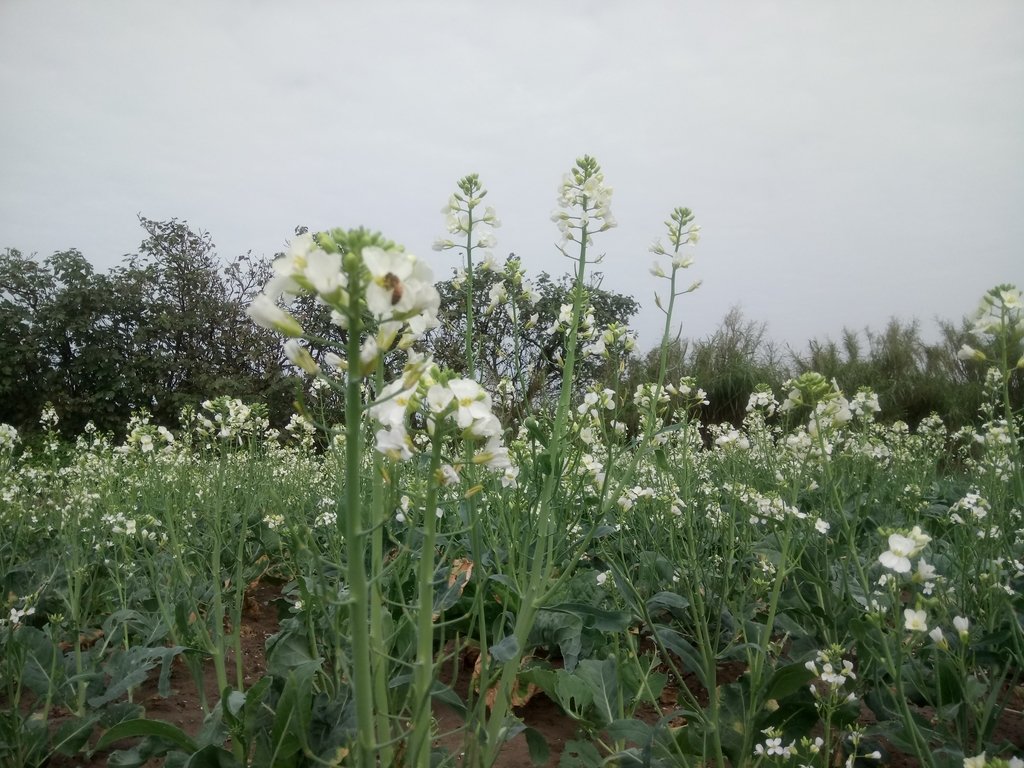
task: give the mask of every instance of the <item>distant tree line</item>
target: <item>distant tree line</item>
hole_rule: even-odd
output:
[[[741,422],[750,395],[759,384],[769,385],[782,399],[786,380],[812,370],[836,381],[843,392],[851,396],[863,387],[870,387],[878,396],[882,411],[877,418],[884,422],[903,421],[913,426],[932,413],[938,413],[948,425],[955,428],[976,422],[984,394],[984,382],[988,364],[959,358],[957,353],[965,343],[981,347],[991,360],[998,357],[996,349],[987,349],[970,334],[970,322],[940,321],[938,341],[926,341],[917,322],[891,319],[881,332],[868,328],[860,332],[845,328],[839,339],[812,339],[805,350],[782,349],[769,338],[765,324],[745,318],[740,309],[734,307],[724,316],[717,330],[703,339],[678,339],[669,349],[669,377],[689,375],[707,392],[709,403],[701,417],[706,423]],[[658,365],[658,350],[653,350],[640,362],[634,374],[639,381],[652,376]],[[1016,410],[1024,406],[1024,372],[1016,371],[1011,378],[1011,396]]]
[[[66,434],[75,434],[91,420],[100,430],[119,432],[135,409],[147,408],[156,423],[174,427],[181,409],[224,394],[265,405],[275,426],[287,422],[304,382],[283,355],[279,337],[254,325],[244,310],[271,274],[271,259],[243,255],[223,260],[217,256],[209,233],[193,231],[184,221],[139,219],[146,236],[138,250],[106,273],[97,272],[79,250],[60,251],[41,261],[10,248],[0,254],[0,421],[30,432],[46,402],[54,403]],[[926,343],[916,322],[891,321],[883,331],[845,332],[840,340],[812,340],[805,351],[783,351],[769,339],[765,325],[745,318],[739,309],[732,309],[715,332],[703,339],[676,338],[669,347],[669,382],[692,375],[711,401],[701,416],[705,422],[741,421],[749,395],[758,384],[768,384],[779,394],[786,379],[810,369],[835,379],[847,394],[867,385],[879,394],[883,419],[914,423],[935,411],[955,427],[973,421],[981,402],[985,365],[957,358],[957,349],[970,340],[967,324],[942,323],[939,342]],[[541,273],[526,291],[514,256],[502,268],[475,271],[473,290],[475,375],[493,390],[505,378],[515,385],[500,397],[505,416],[519,417],[557,390],[564,339],[552,331],[563,304],[571,303],[569,281]],[[440,281],[441,325],[424,339],[424,346],[443,366],[465,372],[466,297],[462,277]],[[659,351],[640,356],[609,348],[605,354],[584,356],[577,382],[582,387],[598,383],[629,394],[637,384],[655,379]],[[601,288],[599,275],[587,291],[596,331],[627,324],[640,307],[634,298]],[[301,297],[292,310],[310,334],[342,340],[324,307]],[[319,398],[325,417],[342,418],[339,402]],[[1023,398],[1019,372],[1012,391],[1018,408]],[[313,344],[311,352],[321,362],[329,349]]]

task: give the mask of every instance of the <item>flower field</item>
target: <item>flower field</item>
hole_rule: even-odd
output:
[[[362,229],[297,236],[250,312],[254,321],[287,337],[285,352],[311,383],[288,427],[272,429],[263,406],[222,397],[183,413],[178,428],[159,427],[141,412],[118,438],[93,429],[61,438],[59,412],[44,411],[35,441],[0,426],[0,575],[5,603],[0,621],[0,764],[134,766],[507,765],[514,744],[539,766],[914,765],[934,767],[1021,764],[1024,655],[1024,487],[1020,415],[1011,405],[1024,333],[1019,290],[1003,285],[985,295],[964,357],[986,365],[985,403],[974,427],[950,430],[939,413],[913,426],[889,421],[872,391],[844,392],[823,376],[806,372],[776,392],[764,386],[750,395],[742,424],[703,424],[701,381],[669,378],[664,353],[657,378],[626,391],[616,376],[580,387],[574,373],[585,356],[614,359],[632,343],[626,328],[597,328],[588,316],[586,273],[592,239],[613,225],[611,194],[595,161],[583,157],[565,178],[554,218],[575,271],[572,298],[548,332],[560,340],[561,385],[548,402],[517,401],[526,374],[488,382],[475,367],[473,306],[467,304],[464,371],[447,370],[415,350],[435,322],[440,299],[425,261]],[[448,233],[434,247],[462,251],[468,292],[498,223],[473,175],[463,179],[445,209]],[[698,232],[690,211],[674,209],[653,275],[669,287],[663,299],[666,350],[677,301],[699,284],[682,285]],[[298,295],[312,296],[330,312],[339,336],[328,356],[313,356],[308,335],[287,308]],[[492,310],[529,324],[529,282],[516,271],[491,292]],[[572,728],[571,740],[551,745],[525,714],[545,696]],[[181,727],[152,702],[176,700],[187,687],[196,727]],[[274,630],[252,660],[253,599],[259,594]],[[340,424],[325,418],[327,397],[345,402]]]

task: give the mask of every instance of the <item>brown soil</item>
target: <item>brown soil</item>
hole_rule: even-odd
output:
[[[179,657],[171,674],[172,696],[164,698],[157,694],[155,677],[135,692],[134,700],[144,706],[147,719],[167,722],[192,735],[199,731],[204,718],[201,702],[189,670]],[[241,638],[246,685],[253,685],[265,672],[265,644],[267,639],[278,631],[277,604],[281,597],[279,585],[261,583],[254,586],[247,596]],[[526,725],[539,731],[547,741],[550,751],[547,766],[557,766],[567,742],[577,738],[577,723],[541,692],[513,711]],[[1024,748],[1024,690],[1019,686],[1009,698],[1010,704],[997,725],[991,741],[996,744],[1008,742],[1014,745],[1018,755]],[[437,742],[456,753],[456,765],[460,764],[457,751],[462,737],[456,732],[462,724],[460,716],[442,704],[437,704],[434,713],[440,732],[450,734]],[[497,768],[525,768],[533,766],[524,735],[520,734],[505,744],[496,763]],[[651,723],[676,707],[680,682],[673,680],[662,695],[660,710],[648,706],[638,710],[638,716]],[[71,758],[57,756],[48,763],[54,768],[105,768],[109,752],[102,752],[86,760],[81,754]],[[461,665],[462,671],[447,678],[459,696],[465,699],[473,669],[473,657],[466,657]],[[722,665],[718,672],[718,684],[735,681],[745,672],[742,663],[730,662]],[[915,768],[916,761],[890,748],[886,768]],[[204,678],[207,700],[216,702],[219,697],[212,665],[208,665]],[[684,678],[680,683],[691,690],[703,705],[707,696],[695,679]],[[874,719],[865,706],[863,722],[870,723]],[[234,670],[234,659],[228,658],[229,676]],[[60,713],[55,713],[54,726],[60,725]],[[114,748],[126,748],[128,742]],[[161,763],[152,761],[154,768]]]

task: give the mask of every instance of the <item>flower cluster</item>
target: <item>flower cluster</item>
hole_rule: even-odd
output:
[[[0,423],[0,453],[9,453],[13,452],[15,446],[19,439],[18,431],[11,425],[4,423]]]
[[[552,219],[557,225],[562,235],[563,243],[573,241],[584,241],[589,244],[591,235],[595,232],[605,231],[617,225],[610,208],[613,189],[605,184],[603,174],[596,160],[588,155],[577,160],[575,167],[564,176],[559,192],[558,201],[559,209],[552,214]]]
[[[135,451],[145,454],[152,453],[157,449],[166,450],[172,448],[176,442],[172,433],[165,426],[157,426],[150,423],[150,415],[143,410],[132,415],[128,425],[128,433],[124,445],[117,450],[123,453]]]
[[[795,751],[795,742],[784,745],[781,731],[775,728],[766,728],[761,733],[766,737],[764,741],[755,745],[754,750],[755,757],[779,757],[785,759],[791,758]]]
[[[842,649],[834,647],[824,651],[818,650],[814,660],[808,660],[804,666],[830,688],[834,689],[842,687],[847,681],[856,679],[852,662],[842,658]]]
[[[468,257],[474,248],[484,249],[484,261],[489,261],[493,255],[488,251],[497,244],[492,230],[502,226],[493,207],[487,206],[480,215],[477,210],[488,191],[480,185],[478,174],[471,174],[458,181],[459,191],[452,194],[441,212],[446,218],[446,228],[450,236],[464,237],[465,242],[456,242],[449,238],[441,237],[432,244],[435,251],[458,249],[465,251]]]
[[[292,338],[301,337],[305,333],[297,321],[276,303],[303,293],[313,294],[319,302],[331,308],[333,323],[347,328],[350,313],[366,310],[379,325],[378,335],[367,340],[361,362],[365,365],[375,359],[379,349],[390,347],[403,328],[407,329],[406,341],[410,342],[437,325],[437,312],[440,302],[429,265],[380,237],[358,230],[351,232],[335,230],[313,236],[307,233],[299,236],[291,242],[288,251],[273,263],[274,276],[246,311],[257,324]],[[315,363],[296,342],[287,346],[288,357],[307,373],[317,373]],[[357,306],[351,307],[353,285],[358,285]]]
[[[223,396],[200,403],[203,413],[195,415],[195,430],[201,436],[241,445],[245,439],[256,437],[266,432],[269,427],[266,405],[262,404],[247,404],[237,398]]]
[[[694,262],[694,258],[682,249],[687,247],[691,248],[698,243],[700,235],[700,226],[693,223],[694,216],[690,209],[679,207],[672,211],[669,220],[665,222],[669,239],[669,249],[659,241],[655,241],[650,248],[650,252],[660,257],[669,257],[671,266],[671,274],[666,273],[660,261],[654,261],[650,270],[653,276],[665,279],[673,279],[678,270],[689,268]],[[701,281],[696,281],[682,293],[692,292],[699,287]]]
[[[371,416],[381,427],[376,434],[376,450],[391,459],[402,461],[412,458],[415,448],[406,426],[409,415],[422,409],[428,433],[436,437],[439,423],[446,422],[455,427],[465,441],[484,441],[484,446],[473,455],[472,462],[502,473],[502,485],[515,486],[518,472],[510,460],[508,450],[502,443],[502,425],[493,413],[491,397],[475,380],[463,378],[444,378],[429,361],[413,358],[404,375],[385,387],[369,410]],[[449,485],[458,481],[457,470],[452,466],[442,477],[443,484]]]
[[[971,331],[975,336],[986,337],[990,348],[992,340],[1000,340],[1009,345],[1001,352],[996,352],[996,357],[1002,356],[1007,365],[1024,370],[1024,355],[1020,345],[1021,335],[1020,331],[1024,323],[1024,306],[1020,290],[1014,286],[1003,284],[990,289],[983,297],[974,315]],[[958,358],[965,361],[986,362],[989,358],[986,352],[964,343],[957,353]]]

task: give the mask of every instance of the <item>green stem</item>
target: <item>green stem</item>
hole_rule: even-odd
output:
[[[474,314],[473,310],[474,290],[473,261],[472,257],[473,245],[472,241],[473,219],[473,207],[467,200],[466,269],[466,342],[465,353],[467,378],[475,380]]]
[[[374,712],[366,563],[366,538],[361,500],[362,446],[362,378],[359,370],[361,323],[360,303],[352,299],[348,314],[347,345],[348,373],[346,385],[345,425],[346,429],[345,508],[339,518],[346,549],[346,576],[349,592],[349,626],[352,648],[352,677],[357,717],[356,766],[375,766],[378,740]],[[349,290],[352,297],[362,296],[359,269],[357,265],[349,271]]]
[[[432,449],[427,494],[425,502],[423,525],[424,536],[420,556],[417,582],[419,593],[419,602],[417,612],[417,657],[414,671],[413,730],[410,738],[409,763],[420,768],[430,768],[430,739],[431,717],[430,711],[431,689],[434,680],[433,623],[433,580],[435,569],[435,552],[438,487],[438,472],[441,460],[442,436],[439,423],[432,438]]]
[[[381,577],[384,567],[383,541],[384,535],[384,463],[379,453],[373,452],[372,500],[371,573],[374,577],[370,586],[370,627],[371,647],[376,650],[371,659],[374,691],[376,726],[380,747],[380,760],[382,765],[390,765],[394,761],[389,714],[388,683],[388,644],[384,634],[384,600],[381,590]],[[382,392],[384,375],[383,354],[378,362],[376,376],[376,392]]]

